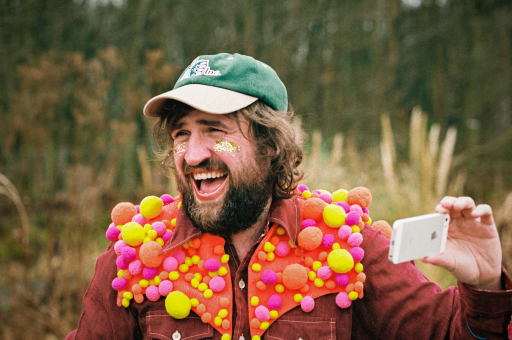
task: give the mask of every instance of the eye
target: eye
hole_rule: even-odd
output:
[[[171,137],[175,140],[180,138],[181,137],[187,136],[189,134],[185,131],[181,130],[176,130],[178,131],[174,131],[171,133]]]

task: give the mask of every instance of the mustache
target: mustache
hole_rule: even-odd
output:
[[[229,168],[228,167],[225,163],[220,160],[216,159],[207,159],[195,166],[193,166],[189,165],[186,161],[184,161],[183,170],[184,175],[189,175],[193,173],[195,171],[202,171],[223,170],[229,172]]]

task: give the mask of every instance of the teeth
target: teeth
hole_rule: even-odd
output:
[[[196,180],[201,180],[217,178],[223,177],[227,175],[226,173],[222,172],[209,172],[207,173],[202,173],[194,174],[193,177]]]

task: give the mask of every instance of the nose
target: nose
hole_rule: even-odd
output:
[[[211,158],[212,154],[209,143],[209,139],[201,136],[201,135],[194,134],[190,136],[190,137],[187,143],[187,149],[184,158],[187,163],[191,166],[196,166],[205,160]]]

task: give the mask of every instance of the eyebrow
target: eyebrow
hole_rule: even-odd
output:
[[[198,120],[195,122],[201,125],[215,127],[220,127],[226,129],[230,129],[228,126],[217,120],[208,120],[200,119],[202,120]],[[172,127],[172,130],[181,129],[185,124],[183,121],[181,122],[179,122]]]

